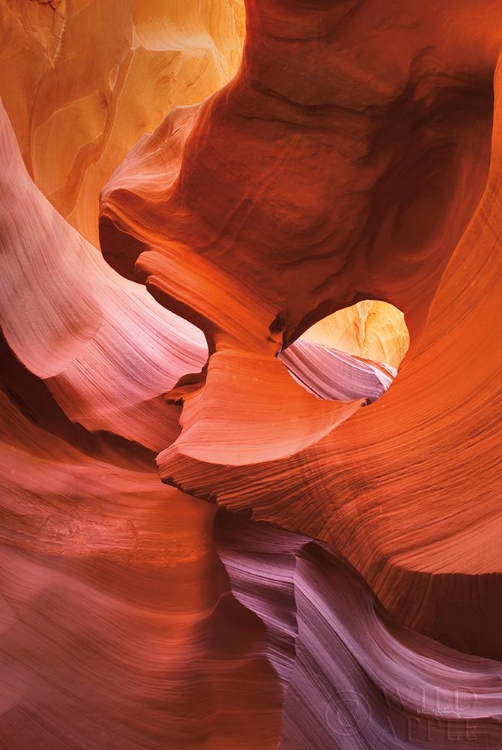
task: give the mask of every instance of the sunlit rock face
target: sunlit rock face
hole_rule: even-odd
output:
[[[40,3],[23,0],[10,0],[0,6],[0,58],[3,74],[0,81],[0,95],[14,127],[25,162],[32,177],[48,199],[86,238],[97,244],[98,193],[115,167],[142,134],[155,128],[174,106],[199,102],[222,86],[234,75],[240,62],[244,29],[244,0],[205,0],[195,3],[178,0],[62,0]]]
[[[502,170],[501,92],[502,12],[496,0],[450,4],[276,0],[132,1],[92,0],[10,1],[0,7],[2,45],[0,75],[0,351],[0,459],[3,481],[0,503],[0,745],[11,750],[183,750],[389,750],[456,747],[497,749],[502,746],[502,603],[500,431]]]
[[[332,348],[361,359],[363,358],[379,362],[396,373],[409,347],[409,336],[403,313],[392,305],[381,301],[365,300],[350,307],[342,309],[316,323],[301,336],[300,340]]]
[[[308,390],[320,398],[343,401],[365,397],[368,405],[385,393],[397,375],[399,366],[409,346],[409,336],[402,312],[388,303],[367,300],[336,312],[313,326],[281,353],[280,357],[294,378]]]

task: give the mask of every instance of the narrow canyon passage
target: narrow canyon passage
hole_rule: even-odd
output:
[[[502,746],[502,661],[500,400],[502,267],[502,136],[501,97],[502,11],[497,0],[391,3],[380,0],[53,0],[10,0],[0,5],[0,468],[0,750],[444,750],[449,747],[496,750]]]

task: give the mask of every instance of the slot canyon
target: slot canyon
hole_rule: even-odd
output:
[[[0,750],[501,750],[502,746],[502,270],[502,4],[495,0],[0,0],[0,467]]]

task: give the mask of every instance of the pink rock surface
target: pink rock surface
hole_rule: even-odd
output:
[[[336,3],[329,0],[248,0],[245,47],[241,0],[209,0],[196,4],[83,0],[44,3],[13,0],[0,9],[3,37],[0,124],[0,358],[0,667],[0,750],[390,750],[457,747],[496,750],[502,746],[502,652],[500,400],[501,200],[501,11],[495,0],[473,3]]]
[[[296,380],[308,390],[323,399],[346,401],[365,398],[371,403],[381,396],[391,385],[397,372],[388,366],[361,360],[325,346],[320,346],[300,339],[287,348],[279,357]]]

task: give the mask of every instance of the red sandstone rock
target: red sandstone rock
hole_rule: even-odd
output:
[[[186,406],[180,438],[158,457],[163,479],[199,497],[215,498],[226,507],[251,507],[256,516],[325,540],[341,550],[374,588],[381,600],[401,621],[467,651],[501,657],[500,560],[498,498],[502,476],[497,457],[496,404],[499,361],[497,341],[500,268],[497,251],[499,174],[498,86],[496,77],[494,129],[491,133],[499,8],[489,1],[474,13],[459,5],[452,40],[450,12],[432,12],[432,6],[400,5],[392,23],[375,2],[348,9],[332,3],[305,4],[283,1],[248,5],[248,33],[242,68],[232,83],[193,111],[175,110],[150,139],[144,139],[117,171],[102,194],[102,247],[105,257],[124,274],[144,280],[155,298],[203,328],[211,344],[206,387]],[[376,405],[342,421],[332,404],[309,406],[311,425],[302,422],[302,395],[272,376],[274,354],[325,315],[370,296],[402,308],[412,340],[398,381]],[[224,290],[201,293],[212,268]],[[315,409],[324,413],[321,430]],[[128,233],[127,254],[120,250]]]
[[[154,0],[118,7],[114,2],[22,3],[16,0],[0,10],[5,40],[3,60],[18,60],[13,76],[0,75],[0,90],[15,129],[0,111],[1,324],[0,463],[4,479],[0,502],[0,662],[0,736],[10,750],[30,748],[191,749],[378,750],[448,746],[495,749],[501,745],[501,605],[499,421],[501,258],[500,10],[495,2],[382,6],[381,2],[339,3],[322,0],[248,0],[245,54],[237,76],[214,95],[237,67],[241,7],[231,0],[184,6]],[[88,240],[96,237],[97,193],[101,187],[100,237],[104,260]],[[243,513],[237,518],[217,510],[201,498]],[[378,322],[368,322],[371,309],[385,311]]]

